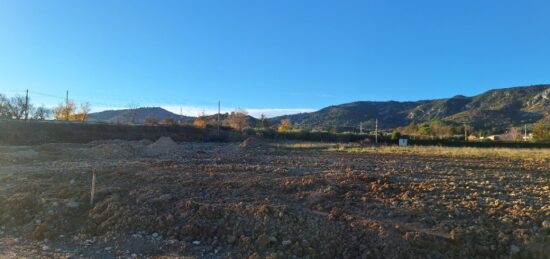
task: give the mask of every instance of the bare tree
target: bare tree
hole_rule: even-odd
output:
[[[510,127],[510,128],[507,133],[503,134],[501,138],[502,140],[509,141],[519,141],[522,139],[521,134],[521,129],[520,129],[516,127]]]
[[[27,104],[25,97],[21,96],[18,95],[11,98],[9,102],[9,109],[10,117],[16,119],[20,119],[24,118],[24,116],[27,110],[28,109]]]
[[[175,123],[174,119],[172,118],[166,118],[162,120],[161,123],[163,125],[174,125]]]
[[[8,98],[5,95],[1,94],[0,95],[0,119],[9,119],[11,118],[10,107],[10,102]]]
[[[87,101],[86,103],[82,103],[80,106],[81,121],[85,121],[89,118],[88,117],[90,110],[90,105]]]
[[[48,118],[51,114],[53,112],[49,109],[43,106],[40,106],[36,108],[34,112],[33,119],[38,120],[44,120]]]
[[[248,114],[245,110],[239,109],[237,109],[231,113],[228,117],[228,123],[230,127],[239,131],[243,131],[245,129],[249,127]]]
[[[137,103],[131,103],[129,104],[128,105],[128,111],[126,114],[127,119],[127,123],[132,124],[136,124],[138,112],[139,106]]]
[[[156,125],[158,124],[158,120],[155,116],[151,114],[152,115],[147,116],[144,121],[146,123],[144,124],[152,125]]]

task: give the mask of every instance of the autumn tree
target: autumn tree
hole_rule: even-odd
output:
[[[207,125],[206,120],[204,116],[200,116],[198,117],[194,120],[193,125],[194,126],[198,128],[206,128]]]
[[[80,105],[80,112],[82,121],[84,121],[88,120],[88,116],[90,111],[90,104],[87,102]]]
[[[292,124],[290,119],[282,119],[279,125],[278,131],[281,132],[286,132],[292,129]]]
[[[157,118],[153,115],[148,115],[144,120],[145,124],[152,125],[157,125],[158,123],[158,122]]]
[[[54,110],[56,120],[63,120],[68,121],[71,119],[71,115],[73,115],[76,109],[75,104],[73,101],[69,100],[64,103],[60,103]]]
[[[174,125],[175,123],[174,119],[172,118],[167,118],[163,119],[160,123],[160,124],[165,125]]]
[[[75,121],[87,121],[90,110],[90,104],[86,102],[81,104],[79,109],[77,113],[75,101],[68,100],[64,103],[60,103],[54,110],[55,118],[56,120]]]
[[[238,109],[234,111],[228,116],[227,122],[229,126],[230,127],[236,130],[241,131],[249,127],[248,114],[245,110],[239,109]]]

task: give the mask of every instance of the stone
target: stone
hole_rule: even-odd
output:
[[[80,205],[79,202],[73,201],[71,201],[67,203],[67,206],[72,209],[78,209]]]
[[[546,220],[542,222],[542,227],[545,229],[550,229],[550,220]]]
[[[270,243],[270,239],[268,235],[262,234],[256,240],[256,247],[257,245],[258,249],[262,250],[267,249]]]
[[[194,245],[199,245],[202,243],[200,241],[196,240],[191,243]]]
[[[510,248],[510,254],[515,254],[519,252],[520,250],[520,248],[519,247],[515,245],[511,245]]]

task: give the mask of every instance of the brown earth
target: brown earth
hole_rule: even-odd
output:
[[[240,148],[239,144],[203,143],[188,143],[176,145],[168,138],[154,143],[147,141],[104,141],[87,144],[49,144],[38,146],[0,146],[0,258],[30,257],[59,258],[89,257],[100,258],[127,257],[272,258],[548,258],[550,251],[550,165],[539,162],[520,160],[464,158],[459,159],[437,156],[338,153],[318,150],[279,149],[252,139],[243,145],[256,148]],[[97,172],[97,190],[94,204],[90,205],[91,170]]]

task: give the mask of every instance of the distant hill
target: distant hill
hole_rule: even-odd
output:
[[[133,109],[109,110],[89,114],[89,121],[116,123],[129,123],[132,117],[136,117],[134,123],[139,124],[144,123],[147,117],[155,117],[159,122],[165,119],[170,118],[176,121],[183,121],[189,123],[193,122],[196,118],[192,116],[181,116],[159,107],[144,107],[131,110]],[[217,120],[217,114],[205,116],[206,120],[213,123]],[[254,127],[257,120],[251,116],[247,116],[251,127]],[[223,123],[228,117],[228,113],[220,114],[220,119]]]
[[[178,121],[182,120],[187,121],[192,121],[193,117],[184,116],[178,115],[159,107],[146,107],[142,108],[132,109],[112,110],[108,110],[100,112],[94,113],[89,114],[89,120],[94,121],[114,123],[127,123],[131,122],[133,116],[135,118],[135,123],[143,123],[147,117],[153,117],[160,121],[169,118]]]
[[[473,97],[457,96],[451,98],[408,102],[398,102],[394,101],[378,102],[361,101],[327,107],[315,112],[281,116],[270,119],[273,124],[285,118],[290,118],[294,125],[307,129],[317,129],[328,130],[333,129],[346,130],[357,130],[362,121],[368,130],[374,127],[375,119],[378,119],[380,128],[389,129],[416,123],[438,120],[456,124],[468,123],[475,128],[494,129],[504,129],[512,125],[518,126],[525,123],[534,123],[550,115],[550,85],[534,85],[536,86],[517,87],[492,90]]]

